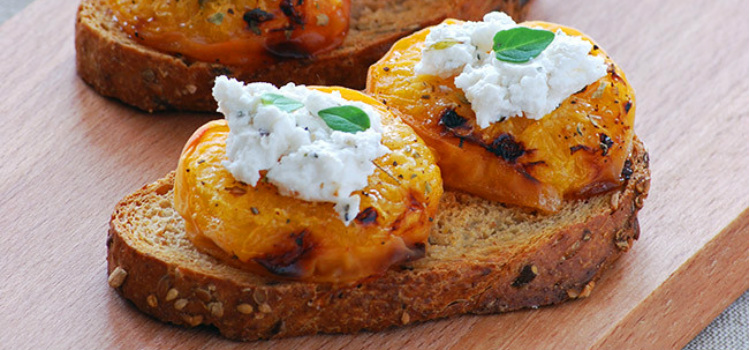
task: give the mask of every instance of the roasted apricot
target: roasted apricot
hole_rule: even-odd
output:
[[[121,29],[137,42],[164,52],[179,54],[198,61],[222,63],[228,65],[240,65],[260,67],[272,63],[279,57],[305,57],[322,53],[339,46],[348,32],[350,0],[313,0],[303,1],[281,0],[149,0],[106,0],[113,11],[116,19],[121,25]]]
[[[226,141],[229,129],[225,120],[210,122],[197,130],[184,147],[176,173],[175,188],[175,207],[185,220],[190,239],[199,249],[238,266],[261,274],[284,278],[320,282],[347,283],[383,273],[394,263],[423,257],[430,226],[443,190],[440,171],[430,150],[412,129],[373,98],[349,89],[319,87],[314,89],[326,92],[339,91],[345,100],[365,102],[380,113],[383,132],[381,142],[390,152],[374,161],[377,170],[368,177],[368,185],[356,194],[361,198],[358,214],[347,226],[335,211],[333,203],[308,201],[280,194],[278,188],[269,182],[261,180],[254,187],[236,180],[222,164],[226,157]]]
[[[462,90],[455,87],[453,80],[456,76],[441,78],[437,76],[416,74],[414,69],[419,60],[429,28],[416,33],[397,42],[386,55],[369,69],[366,91],[392,109],[400,111],[404,118],[435,152],[441,169],[446,188],[468,192],[491,200],[538,209],[547,212],[555,212],[565,198],[580,198],[607,191],[620,185],[624,165],[632,146],[635,109],[634,92],[620,68],[589,38],[573,29],[545,22],[527,22],[519,24],[555,31],[561,30],[569,35],[581,37],[594,45],[590,55],[603,57],[608,68],[605,76],[564,100],[559,107],[539,120],[516,117],[497,122],[483,129],[477,125],[476,116]],[[449,25],[460,21],[447,20]]]

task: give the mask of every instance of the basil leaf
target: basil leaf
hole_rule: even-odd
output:
[[[334,130],[350,133],[354,133],[368,129],[370,126],[370,120],[368,115],[361,109],[354,106],[347,105],[343,106],[333,107],[321,110],[318,112],[318,116],[323,119],[327,126]]]
[[[290,98],[277,94],[270,93],[266,93],[260,96],[261,102],[265,105],[273,105],[282,110],[288,112],[292,112],[300,108],[304,107],[304,104],[300,102]]]
[[[496,33],[493,39],[493,50],[498,60],[513,63],[524,63],[536,57],[554,40],[555,34],[551,31],[521,27],[517,27],[507,30],[503,30]]]
[[[430,46],[428,49],[435,50],[443,50],[453,46],[461,42],[457,41],[448,39],[450,40],[446,40],[438,42]]]

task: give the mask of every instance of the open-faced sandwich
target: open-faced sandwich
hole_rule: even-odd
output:
[[[196,131],[184,148],[176,171],[124,198],[113,212],[107,245],[109,284],[144,312],[164,321],[187,326],[212,325],[228,338],[250,340],[320,333],[372,331],[466,313],[494,313],[547,305],[589,296],[601,274],[639,237],[637,215],[649,190],[649,156],[633,132],[634,94],[620,69],[590,39],[571,29],[542,22],[516,24],[506,16],[492,12],[481,22],[449,21],[401,40],[369,71],[368,90],[375,98],[348,89],[243,83],[219,77],[212,91],[226,120],[210,122]]]
[[[503,10],[517,18],[521,17],[528,1],[514,0],[471,1],[467,0],[402,0],[396,1],[352,0],[252,0],[82,0],[77,14],[75,46],[78,75],[98,92],[147,111],[174,109],[202,111],[216,111],[216,104],[210,94],[214,79],[220,75],[227,75],[247,82],[258,81],[282,85],[288,82],[303,84],[337,85],[360,89],[364,87],[367,68],[384,54],[397,39],[427,26],[436,24],[448,17],[476,20],[490,10]]]

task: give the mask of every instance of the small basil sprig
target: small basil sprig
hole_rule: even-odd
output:
[[[334,130],[350,133],[355,133],[360,131],[364,131],[370,127],[370,120],[368,115],[361,109],[357,107],[349,105],[345,105],[319,110],[318,115],[326,124],[330,128]]]
[[[260,96],[261,102],[265,105],[273,105],[282,110],[288,112],[292,112],[300,108],[304,107],[304,104],[300,102],[282,95],[271,93],[265,93]]]
[[[538,56],[554,40],[555,34],[551,31],[521,27],[514,28],[500,31],[496,33],[493,39],[493,50],[497,59],[501,61],[516,63],[524,63]]]

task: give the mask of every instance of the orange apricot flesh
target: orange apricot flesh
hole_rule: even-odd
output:
[[[468,192],[492,200],[537,209],[547,213],[557,211],[565,198],[583,198],[615,188],[622,183],[623,172],[627,175],[626,159],[631,152],[635,111],[634,90],[628,83],[622,70],[591,39],[574,29],[545,22],[526,22],[519,25],[539,27],[552,31],[561,30],[569,35],[579,36],[595,45],[589,55],[602,56],[608,68],[606,75],[563,101],[558,108],[539,120],[516,117],[495,123],[484,129],[477,125],[475,114],[462,91],[454,86],[453,77],[444,78],[428,75],[417,75],[413,70],[421,57],[421,53],[429,28],[399,40],[380,61],[370,67],[366,91],[393,110],[398,110],[435,153],[441,168],[446,188]],[[460,21],[447,20],[454,24]]]
[[[229,129],[225,120],[210,122],[197,130],[184,147],[176,173],[175,188],[175,207],[185,220],[189,238],[198,248],[234,265],[260,274],[282,278],[317,282],[350,283],[383,273],[394,264],[424,256],[430,226],[442,193],[442,182],[439,169],[430,150],[412,129],[377,101],[359,92],[347,89],[317,87],[324,92],[340,91],[344,99],[363,102],[372,106],[380,113],[383,127],[382,143],[391,152],[373,161],[378,168],[368,177],[368,185],[356,194],[361,198],[359,214],[348,226],[341,220],[332,203],[307,201],[279,194],[277,186],[262,180],[254,187],[238,181],[220,164],[226,157],[225,144]]]

